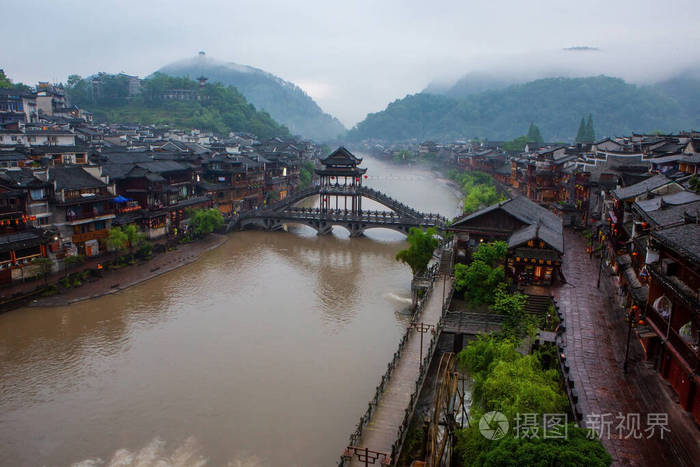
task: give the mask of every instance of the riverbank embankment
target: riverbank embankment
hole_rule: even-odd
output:
[[[37,299],[31,302],[28,306],[62,306],[115,293],[196,261],[205,253],[221,246],[228,240],[229,236],[218,234],[211,234],[206,237],[193,243],[182,244],[171,250],[155,256],[149,261],[115,270],[105,270],[102,278],[85,284],[77,288],[66,290],[59,294]]]

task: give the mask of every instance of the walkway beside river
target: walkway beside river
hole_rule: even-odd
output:
[[[61,306],[117,292],[195,261],[205,253],[220,246],[229,238],[225,235],[211,234],[206,237],[192,243],[179,245],[176,249],[155,255],[149,261],[115,270],[104,269],[102,278],[93,282],[89,282],[81,286],[50,297],[42,298],[30,304],[30,306]],[[89,267],[96,267],[91,263],[81,268],[76,268],[75,271]],[[100,262],[106,262],[107,258],[101,258]]]
[[[403,422],[406,410],[412,401],[411,396],[414,392],[420,375],[421,336],[419,332],[412,329],[399,360],[368,424],[364,429],[361,438],[356,447],[362,449],[367,448],[372,451],[390,454],[392,450],[392,446],[398,439],[398,431]],[[443,307],[443,278],[438,277],[432,290],[421,312],[416,318],[416,322],[432,325],[434,330],[438,324],[442,315]],[[423,336],[423,347],[422,351],[423,359],[428,354],[432,334],[429,330]],[[446,277],[444,285],[445,293],[450,294],[452,285],[452,278]],[[366,465],[355,456],[350,465],[356,466]]]

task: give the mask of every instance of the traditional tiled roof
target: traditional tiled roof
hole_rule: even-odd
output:
[[[658,188],[671,182],[665,175],[659,174],[632,185],[614,190],[613,194],[617,199],[622,200],[634,198],[654,189]]]
[[[21,232],[0,236],[0,252],[5,252],[14,249],[20,249],[38,245],[42,242],[42,232],[37,229],[30,229]]]
[[[513,233],[508,240],[508,247],[513,248],[525,244],[531,240],[542,240],[551,247],[561,253],[563,253],[563,237],[562,233],[551,229],[543,225],[539,223],[529,225]]]
[[[108,163],[121,164],[125,164],[143,162],[149,162],[153,160],[151,156],[145,153],[141,152],[133,152],[104,152],[99,154],[99,158],[104,161]]]
[[[325,165],[339,165],[344,166],[357,165],[362,162],[362,158],[358,158],[345,148],[341,146],[327,157],[325,159],[321,159],[321,163]]]
[[[539,224],[541,229],[548,229],[552,235],[562,236],[561,242],[555,238],[550,238],[552,246],[556,248],[563,244],[563,223],[560,217],[546,209],[524,196],[518,196],[482,209],[457,220],[452,224],[452,227],[457,227],[471,220],[493,211],[501,210],[523,223],[531,226]]]
[[[46,182],[37,178],[31,168],[26,168],[7,170],[0,172],[0,180],[4,181],[5,183],[14,187],[29,187],[33,186],[35,187],[44,186]]]
[[[635,202],[632,208],[639,212],[651,216],[660,211],[669,211],[676,207],[687,206],[680,211],[679,218],[682,218],[682,212],[700,200],[700,195],[690,191],[683,191],[673,194],[655,197],[650,199]]]
[[[696,223],[689,223],[652,232],[652,237],[656,239],[678,253],[679,255],[693,259],[696,263],[700,263],[700,224]]]
[[[67,189],[74,190],[86,188],[100,188],[108,186],[103,181],[93,176],[81,167],[73,166],[66,166],[62,167],[53,167],[49,169],[49,180],[56,183],[56,191]]]

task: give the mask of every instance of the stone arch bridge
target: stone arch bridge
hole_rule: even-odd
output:
[[[364,186],[348,186],[338,185],[332,186],[317,185],[291,194],[284,199],[257,210],[247,212],[232,220],[229,228],[236,226],[240,228],[255,227],[273,231],[283,229],[284,224],[299,224],[306,225],[316,230],[319,235],[330,234],[333,226],[341,226],[347,229],[352,237],[362,236],[368,228],[386,228],[405,234],[413,227],[443,227],[448,220],[438,214],[420,212],[400,202],[377,190]],[[353,209],[342,208],[327,201],[333,197],[368,198],[389,209],[386,210],[359,210],[356,204]],[[317,207],[297,207],[300,202],[315,196],[319,197],[320,201]]]

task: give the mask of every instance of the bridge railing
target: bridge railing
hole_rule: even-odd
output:
[[[421,218],[407,217],[396,213],[392,211],[362,211],[358,213],[342,210],[322,210],[318,208],[295,208],[287,209],[283,211],[276,211],[273,209],[253,212],[240,217],[262,217],[288,219],[324,220],[331,221],[385,223],[412,225],[418,226],[421,225],[442,225],[444,218],[437,214],[428,214]]]
[[[389,207],[398,211],[401,211],[412,216],[420,217],[424,214],[379,191],[370,187],[362,186],[361,188],[361,192],[368,197],[372,198],[373,197],[377,199],[377,201],[384,203]]]
[[[336,193],[354,192],[352,187],[325,187],[313,186],[290,194],[287,198],[256,209],[243,212],[231,218],[228,224],[229,229],[242,219],[261,217],[290,216],[297,218],[309,219],[314,218],[344,222],[349,221],[381,223],[398,223],[410,226],[444,226],[448,219],[436,213],[423,213],[395,200],[376,190],[366,187],[361,187],[361,194],[377,199],[393,211],[365,210],[355,213],[342,209],[297,208],[293,204],[310,196],[320,194],[321,189],[330,194]]]

